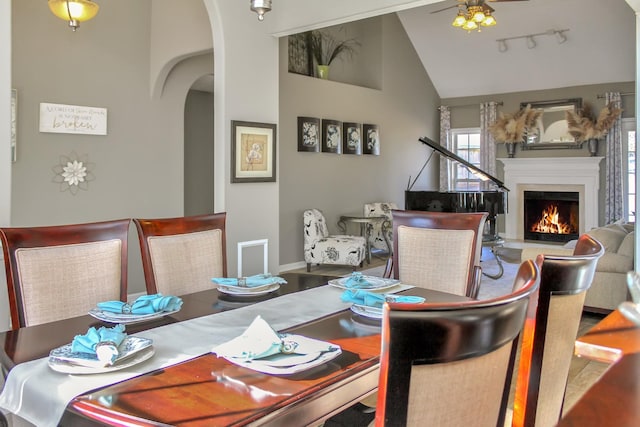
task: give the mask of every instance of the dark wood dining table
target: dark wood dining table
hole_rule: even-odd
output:
[[[594,427],[599,426],[634,427],[640,426],[640,328],[624,317],[619,310],[614,310],[575,342],[575,354],[585,358],[611,364],[605,373],[586,392],[563,417],[557,425],[561,427]]]
[[[361,317],[346,310],[292,327],[288,331],[340,345],[343,354],[323,365],[295,374],[283,376],[265,374],[235,365],[210,353],[76,396],[68,405],[60,425],[127,425],[150,426],[174,425],[187,426],[238,425],[299,425],[318,424],[374,392],[377,388],[380,345],[380,321]],[[102,323],[89,315],[2,333],[0,337],[4,340],[2,364],[9,369],[16,364],[48,356],[50,350],[69,342],[68,331],[82,331]],[[154,321],[126,326],[130,333],[212,314],[246,304],[254,304],[286,293],[297,292],[323,285],[335,277],[289,273],[282,273],[288,283],[275,294],[252,300],[227,301],[214,289],[182,296],[183,306],[179,312]],[[465,301],[469,298],[420,288],[414,288],[407,292],[425,297],[430,302]]]

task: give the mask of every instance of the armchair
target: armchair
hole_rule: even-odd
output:
[[[385,251],[391,254],[393,242],[393,230],[390,226],[386,228],[386,237],[383,233],[382,224],[375,224],[369,234],[369,241],[370,247]],[[364,216],[386,216],[391,224],[392,218],[391,209],[398,209],[397,204],[390,202],[375,202],[364,204]],[[390,246],[387,245],[388,242]]]
[[[340,235],[330,235],[328,229],[324,215],[319,209],[310,209],[304,211],[303,219],[304,227],[304,257],[307,264],[307,272],[309,272],[312,264],[329,264],[348,265],[353,266],[354,271],[359,265],[361,266],[366,257],[366,243],[365,238],[360,236]]]

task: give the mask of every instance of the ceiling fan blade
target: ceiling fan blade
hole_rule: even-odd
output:
[[[430,12],[432,14],[437,13],[448,10],[455,8],[456,8],[460,5],[456,4],[445,8],[440,9]]]

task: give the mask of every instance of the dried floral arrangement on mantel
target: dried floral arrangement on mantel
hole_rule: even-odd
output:
[[[607,104],[596,117],[590,105],[585,103],[584,107],[577,112],[571,111],[566,111],[566,118],[568,125],[568,132],[575,138],[576,142],[582,142],[594,139],[600,139],[604,137],[620,116],[623,110],[619,108],[614,107],[612,103]]]
[[[540,109],[533,109],[530,104],[514,113],[510,114],[499,113],[499,118],[489,128],[495,142],[506,144],[508,156],[511,158],[514,157],[516,143],[522,142],[529,131],[532,128],[544,112]]]

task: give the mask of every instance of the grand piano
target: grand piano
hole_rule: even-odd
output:
[[[505,213],[507,209],[507,193],[509,189],[505,187],[502,181],[480,169],[434,141],[426,137],[422,137],[418,139],[436,152],[450,161],[454,161],[464,166],[477,176],[484,181],[491,181],[496,190],[469,192],[412,191],[409,187],[405,192],[405,210],[412,210],[452,212],[488,212],[489,214],[483,238],[485,241],[500,240],[496,227],[496,215]]]

